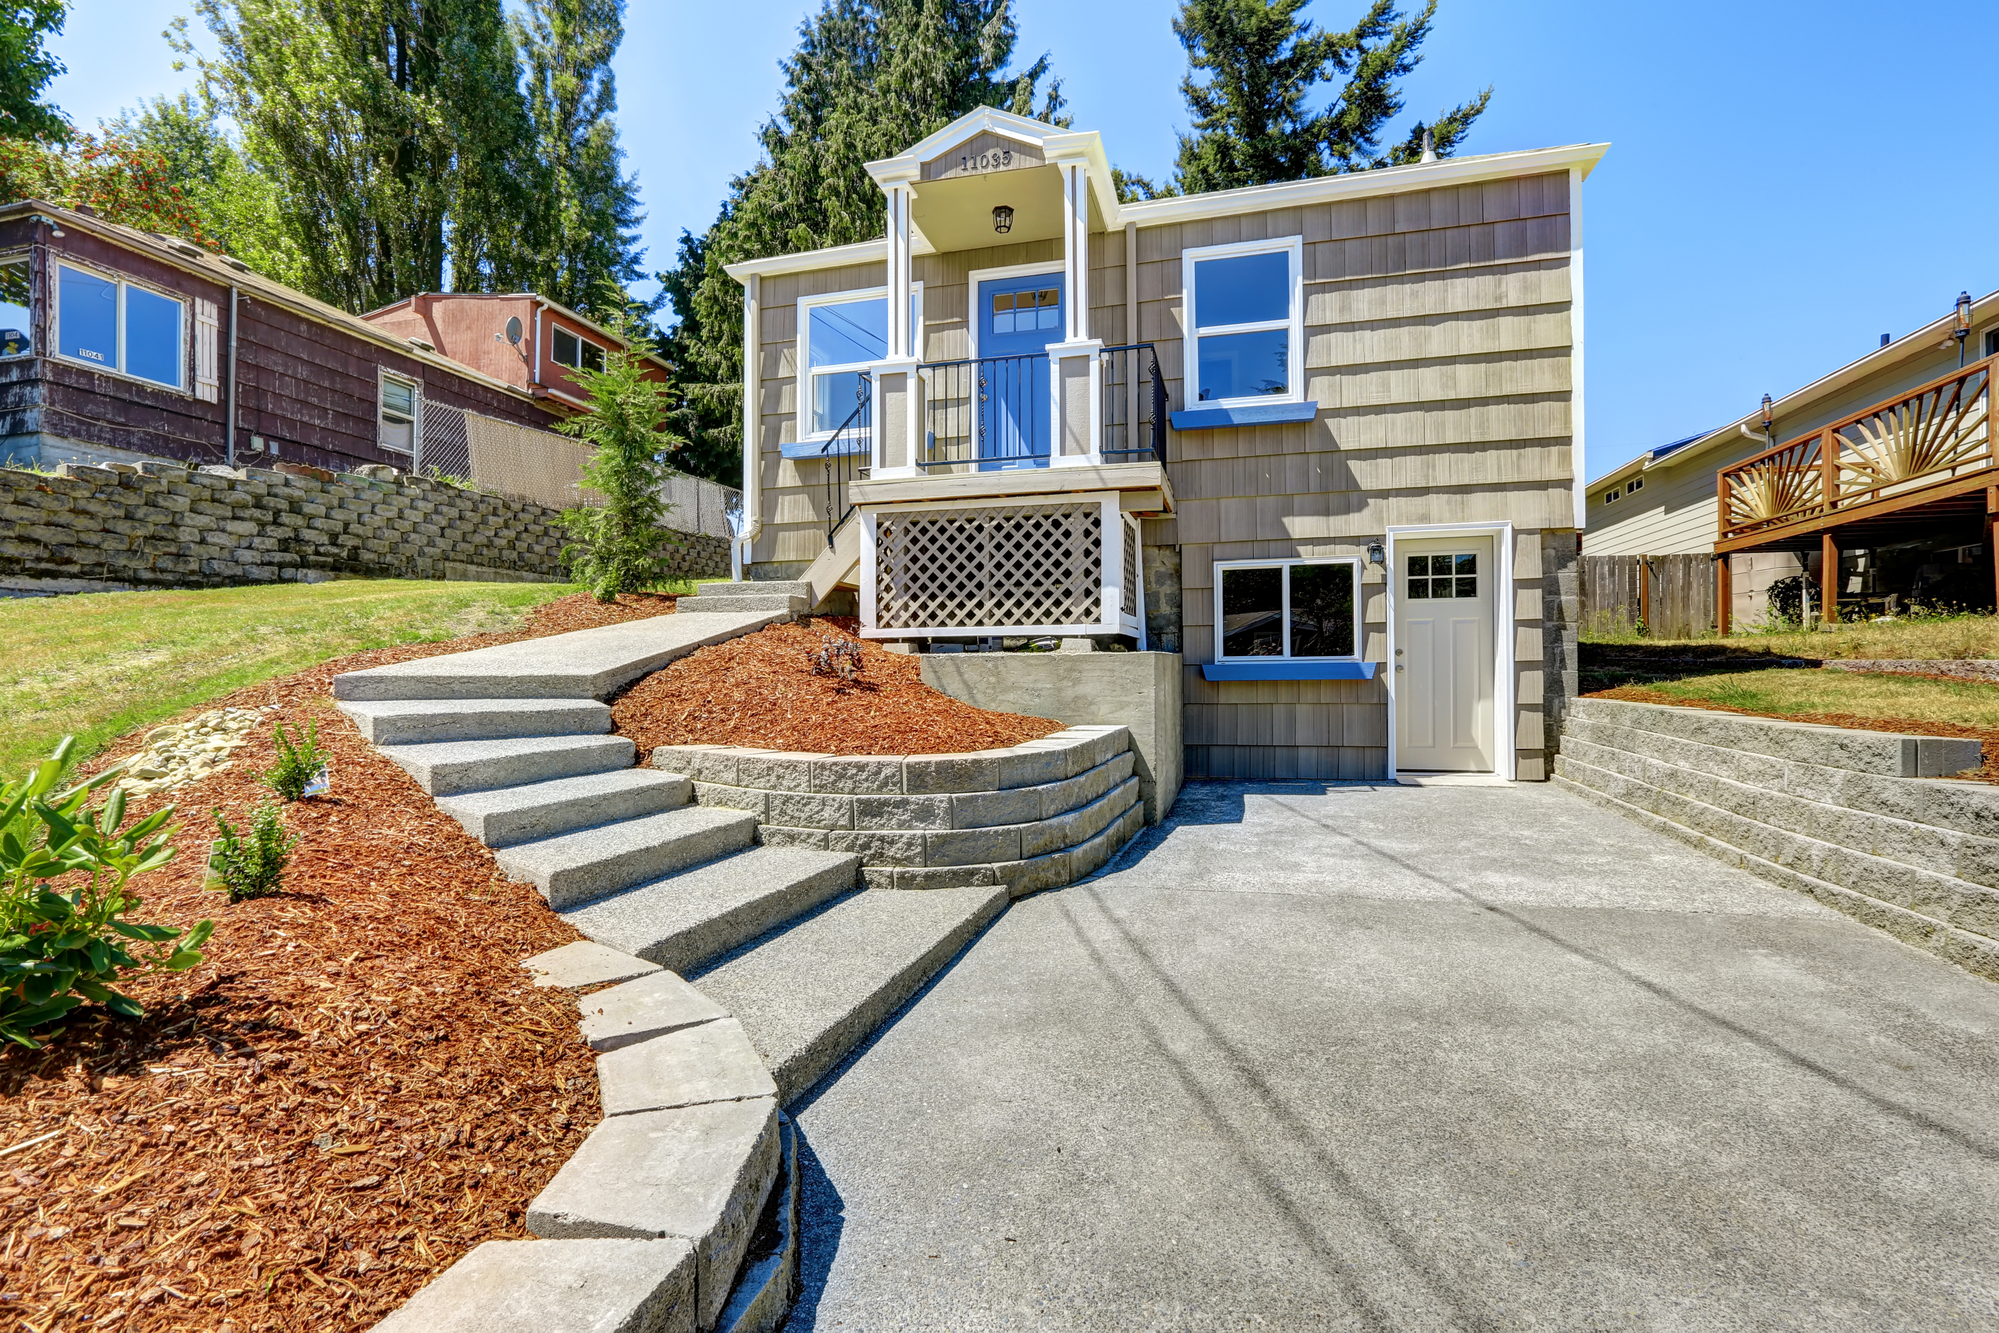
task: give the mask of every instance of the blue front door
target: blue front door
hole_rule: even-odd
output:
[[[974,365],[979,421],[979,465],[982,470],[1047,466],[1052,452],[1052,381],[1045,347],[1063,339],[1064,278],[1060,272],[982,281],[978,289],[978,362]]]

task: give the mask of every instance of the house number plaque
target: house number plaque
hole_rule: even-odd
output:
[[[960,170],[964,172],[1001,170],[1010,168],[1013,163],[1013,153],[1010,149],[989,151],[976,154],[960,155]]]

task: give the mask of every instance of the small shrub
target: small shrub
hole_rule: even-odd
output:
[[[296,741],[286,735],[281,722],[274,725],[274,735],[277,751],[277,763],[260,777],[285,802],[294,802],[303,798],[307,791],[322,774],[327,762],[317,739],[315,720],[309,720],[303,732],[298,734]]]
[[[301,839],[287,833],[276,806],[262,801],[252,813],[242,834],[216,809],[213,814],[220,835],[212,842],[206,886],[226,893],[231,904],[280,892],[284,871]]]
[[[864,670],[864,662],[859,644],[852,641],[822,635],[819,648],[805,652],[813,675],[831,676],[848,683],[858,680]]]
[[[94,1000],[122,1018],[143,1017],[143,1007],[111,986],[128,971],[183,970],[199,964],[214,923],[205,920],[185,931],[125,919],[142,901],[128,888],[132,879],[166,865],[176,853],[168,839],[174,808],[169,806],[125,828],[125,792],[114,789],[103,805],[91,806],[91,796],[123,775],[118,765],[83,783],[58,790],[74,763],[74,737],[68,737],[22,781],[0,783],[0,1038],[33,1049],[40,1044],[29,1032],[56,1022],[84,1000]]]

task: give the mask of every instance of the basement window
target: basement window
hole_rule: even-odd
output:
[[[1302,253],[1300,237],[1278,240],[1195,248],[1183,252],[1183,289],[1196,353],[1190,359],[1190,399],[1220,406],[1278,401],[1298,402],[1302,397]]]
[[[0,264],[0,358],[32,355],[32,324],[30,306],[30,271],[26,259]]]
[[[381,374],[379,394],[379,446],[386,451],[414,455],[420,408],[420,391],[417,381],[386,371]]]
[[[57,265],[56,352],[65,359],[177,390],[184,388],[186,371],[186,303],[125,280],[97,274],[65,264]]]
[[[1216,610],[1220,661],[1254,658],[1315,659],[1352,659],[1358,655],[1356,603],[1357,559],[1266,562],[1225,562],[1216,564]]]

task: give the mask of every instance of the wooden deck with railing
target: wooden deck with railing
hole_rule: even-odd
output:
[[[1801,538],[1999,485],[1990,412],[1992,376],[1999,357],[1991,357],[1719,471],[1717,555],[1763,547],[1799,545]]]

